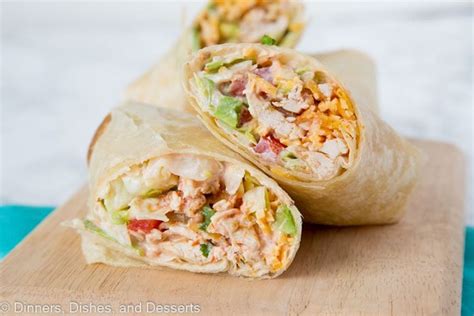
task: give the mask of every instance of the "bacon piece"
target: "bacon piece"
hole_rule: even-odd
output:
[[[247,78],[242,75],[238,75],[233,77],[229,87],[229,94],[234,97],[239,96],[244,96],[244,92],[247,82]]]
[[[262,154],[269,153],[273,153],[276,159],[276,156],[286,147],[282,144],[275,138],[271,135],[269,135],[265,137],[261,137],[254,149],[256,153],[260,153]]]
[[[239,127],[248,122],[252,120],[252,118],[253,118],[251,114],[246,107],[242,107],[239,118],[238,128]]]

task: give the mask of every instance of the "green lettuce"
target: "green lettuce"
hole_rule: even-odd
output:
[[[239,122],[239,117],[243,104],[241,100],[228,96],[224,96],[220,99],[214,114],[219,120],[220,120],[231,127],[236,128]]]
[[[274,225],[276,229],[292,236],[296,235],[297,232],[295,222],[290,208],[286,205],[280,205],[277,210],[276,215],[276,219]]]
[[[300,169],[305,167],[305,163],[302,160],[295,156],[295,154],[287,150],[283,150],[279,155],[280,159],[284,162],[284,166],[288,169],[294,170],[295,169]]]
[[[140,256],[144,256],[145,254],[144,250],[136,246],[132,245],[133,246],[128,246],[121,244],[114,238],[108,234],[103,230],[97,226],[92,222],[91,221],[86,219],[87,220],[83,220],[84,225],[85,229],[98,235],[101,237],[117,243],[121,245],[129,248],[133,250]]]
[[[128,208],[130,207],[127,207],[127,209],[120,210],[111,212],[112,223],[117,225],[126,224],[128,223],[129,219]]]
[[[237,130],[250,142],[250,143],[256,145],[257,143],[257,141],[253,133],[252,132],[253,128],[247,127],[242,127]]]
[[[211,60],[210,62],[206,63],[204,69],[206,72],[210,72],[213,73],[218,71],[220,67],[222,67],[224,64],[225,63],[221,60]]]
[[[109,240],[117,242],[114,238],[107,234],[107,233],[97,226],[91,221],[86,219],[86,220],[83,221],[84,225],[84,227],[88,230],[97,234],[100,236]]]
[[[213,92],[214,94],[215,88],[215,83],[211,80],[207,78],[203,77],[200,77],[196,74],[194,74],[195,81],[198,88],[209,101],[209,103],[211,103]]]

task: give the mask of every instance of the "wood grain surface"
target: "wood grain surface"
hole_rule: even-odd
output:
[[[465,168],[462,154],[452,145],[434,142],[415,141],[428,158],[424,166],[421,179],[409,203],[406,217],[397,225],[371,227],[335,228],[305,225],[301,247],[293,264],[282,276],[274,280],[252,281],[222,275],[204,275],[168,270],[111,267],[99,264],[86,265],[81,253],[79,236],[71,229],[61,226],[61,222],[83,215],[86,210],[86,189],[81,190],[40,224],[0,265],[0,301],[9,304],[9,314],[22,302],[32,304],[61,304],[62,311],[69,312],[78,307],[73,302],[81,303],[97,313],[98,304],[109,305],[117,314],[132,302],[137,314],[145,314],[147,309],[157,311],[157,304],[199,304],[200,314],[241,315],[285,314],[294,315],[344,314],[403,315],[458,315],[460,310],[461,279],[464,232],[463,223],[464,214],[463,209]]]

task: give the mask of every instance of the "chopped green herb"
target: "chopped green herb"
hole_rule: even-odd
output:
[[[203,255],[203,256],[207,258],[209,256],[210,250],[211,247],[209,243],[205,243],[207,244],[200,244],[200,248],[201,252]]]
[[[218,105],[214,114],[220,120],[231,127],[236,128],[239,122],[239,116],[243,103],[238,99],[232,97],[224,96],[219,100]]]
[[[267,35],[264,35],[261,40],[261,43],[265,45],[274,45],[276,44],[276,40]]]
[[[199,228],[204,231],[207,231],[207,229],[209,225],[211,222],[211,217],[216,213],[211,207],[207,206],[205,206],[202,211],[202,214],[204,218],[203,222],[200,226]]]
[[[296,227],[294,219],[290,208],[286,205],[280,205],[277,210],[276,215],[276,220],[274,224],[278,230],[290,235],[293,236],[296,234]]]

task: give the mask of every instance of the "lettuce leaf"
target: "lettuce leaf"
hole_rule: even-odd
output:
[[[238,99],[231,97],[227,96],[223,96],[220,100],[214,113],[215,116],[224,123],[236,129],[239,122],[239,115],[243,105],[242,101]]]
[[[133,195],[128,192],[122,180],[123,179],[118,178],[110,183],[110,187],[104,199],[104,205],[107,210],[110,211],[120,210],[126,207],[134,197]]]
[[[204,70],[207,72],[213,73],[218,71],[220,67],[222,67],[224,64],[223,60],[214,60],[214,59],[209,62],[205,64]]]
[[[114,211],[111,212],[112,223],[118,225],[127,224],[129,219],[129,214],[128,209],[130,207],[127,207],[127,209],[122,210]]]
[[[290,208],[286,205],[280,205],[277,210],[276,215],[276,220],[274,224],[275,228],[280,231],[290,235],[292,236],[296,235],[297,232],[295,222]]]
[[[115,239],[109,235],[107,233],[97,226],[91,221],[86,219],[86,220],[83,221],[84,225],[84,227],[88,230],[97,234],[100,236],[109,240],[117,242],[116,239]]]
[[[85,219],[83,222],[85,229],[98,235],[101,237],[117,243],[118,243],[123,246],[128,247],[133,250],[140,256],[144,256],[145,254],[144,250],[134,245],[130,246],[125,245],[121,244],[114,238],[108,234],[103,230],[94,224],[92,221]]]
[[[215,90],[215,83],[209,79],[204,77],[200,77],[196,74],[194,74],[195,81],[198,88],[209,101],[210,102],[211,102],[212,96]]]
[[[284,163],[285,168],[292,170],[299,169],[305,169],[306,165],[304,161],[299,158],[293,153],[287,150],[284,150],[280,152],[279,156],[280,158]]]

